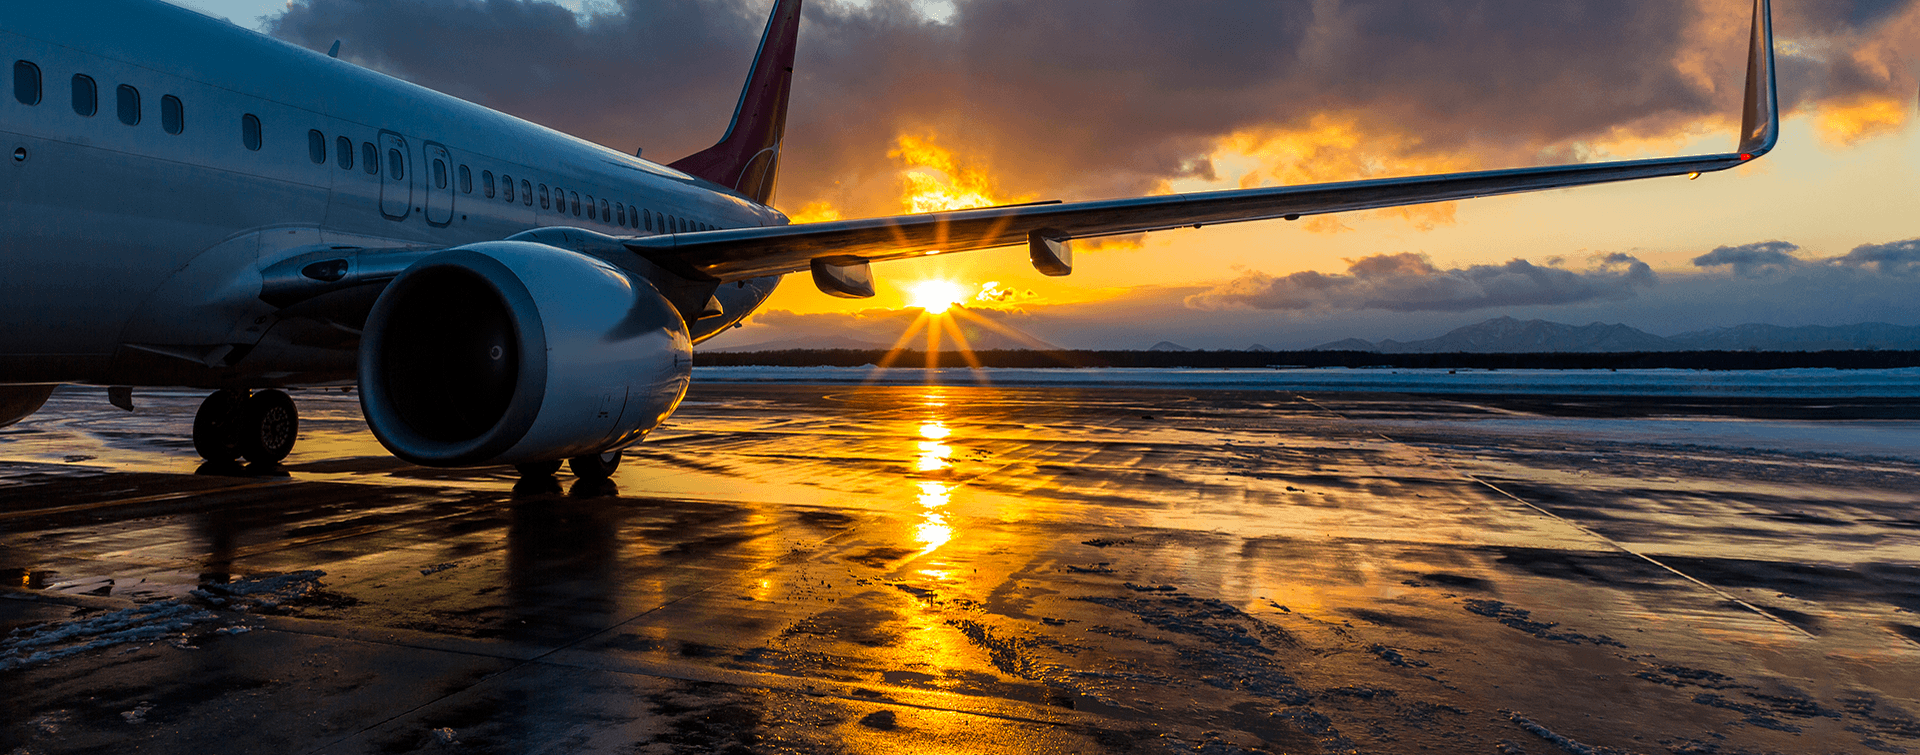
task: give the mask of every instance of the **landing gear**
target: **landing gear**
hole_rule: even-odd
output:
[[[193,430],[193,441],[196,451],[209,462],[224,463],[243,456],[250,463],[268,465],[278,463],[288,455],[296,442],[298,431],[297,410],[291,398],[282,391],[269,389],[256,392],[228,389],[211,394],[203,403],[196,414]]]
[[[568,465],[577,479],[584,480],[604,480],[610,478],[621,464],[622,450],[613,450],[597,454],[574,457],[568,461]]]
[[[239,456],[237,442],[230,428],[236,423],[239,406],[247,396],[244,391],[222,390],[214,393],[204,400],[196,414],[193,426],[192,439],[196,452],[209,462],[230,462]]]

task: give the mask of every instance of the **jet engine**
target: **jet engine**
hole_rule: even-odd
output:
[[[51,385],[0,385],[0,427],[6,427],[22,420],[36,412],[52,394],[57,386]]]
[[[691,373],[691,344],[683,318],[649,283],[596,258],[538,243],[500,241],[474,244],[429,256],[408,267],[388,285],[371,311],[363,332],[358,369],[362,410],[376,437],[396,456],[418,465],[443,467],[536,463],[595,454],[630,446],[665,421],[686,393]]]

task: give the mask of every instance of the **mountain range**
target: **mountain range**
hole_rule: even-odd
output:
[[[1436,338],[1404,342],[1389,339],[1375,343],[1354,337],[1314,347],[1312,351],[1361,351],[1383,353],[1581,353],[1683,351],[1797,351],[1920,350],[1920,328],[1869,322],[1843,326],[1812,326],[1790,327],[1756,324],[1687,332],[1663,338],[1623,324],[1594,323],[1582,327],[1540,320],[1521,321],[1507,316],[1456,329]]]

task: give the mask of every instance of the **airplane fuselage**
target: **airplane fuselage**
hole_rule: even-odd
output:
[[[10,175],[0,186],[0,261],[0,383],[87,383],[121,385],[278,385],[351,380],[357,334],[355,322],[293,323],[260,298],[263,270],[282,260],[326,250],[444,249],[547,227],[571,227],[621,237],[786,224],[785,215],[690,175],[172,6],[153,2],[99,4],[116,17],[105,19],[58,4],[11,4],[0,16],[0,60],[9,90],[0,103],[0,141]],[[720,289],[725,314],[689,324],[696,342],[728,328],[765,299],[777,278]]]

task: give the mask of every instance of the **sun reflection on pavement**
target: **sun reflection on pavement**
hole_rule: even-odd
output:
[[[915,530],[915,539],[921,546],[918,555],[925,556],[951,540],[954,532],[944,510],[951,498],[952,486],[944,481],[922,479],[916,483],[919,491],[917,499],[922,508],[921,519]],[[944,395],[931,391],[924,399],[930,415],[917,429],[922,440],[916,442],[918,452],[914,469],[921,476],[945,474],[952,466],[953,448],[942,441],[952,437],[952,431],[938,415],[939,410],[945,406]]]

